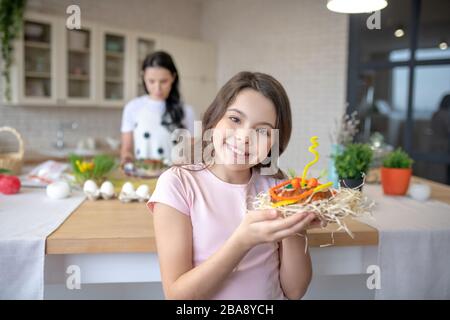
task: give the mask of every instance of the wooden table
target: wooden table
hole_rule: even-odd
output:
[[[122,299],[163,299],[158,256],[156,252],[152,217],[143,203],[122,204],[118,201],[106,201],[100,200],[95,202],[86,201],[51,235],[47,239],[47,254],[45,258],[45,287],[46,297],[50,299],[71,298],[101,298],[110,297]],[[309,230],[308,236],[314,273],[314,278],[307,299],[373,299],[374,291],[366,288],[365,284],[372,271],[368,267],[378,264],[378,231],[364,224],[352,220],[346,223],[355,235],[355,239],[350,238],[347,234],[341,231],[334,234],[335,241],[334,246],[319,248],[320,244],[330,244],[332,228]],[[432,187],[432,198],[450,203],[450,187],[415,178],[413,182],[426,182]],[[81,272],[80,280],[84,289],[85,284],[92,286],[85,290],[67,290],[66,285],[74,266]],[[91,295],[89,289],[94,287],[96,291]],[[125,285],[126,290],[121,290],[119,284]],[[147,285],[146,290],[142,290],[142,285]]]
[[[98,201],[86,201],[53,233],[47,239],[46,254],[108,253],[156,252],[156,249],[152,217],[144,203],[132,203],[124,204],[116,200],[105,201],[101,200]],[[346,220],[347,225],[354,235],[354,240],[343,231],[334,232],[334,246],[366,246],[378,244],[378,234],[377,230],[363,223],[353,220]],[[337,226],[329,226],[325,229],[314,229],[308,231],[308,239],[310,247],[315,247],[326,244],[330,244],[333,230]],[[412,181],[430,184],[433,198],[450,204],[450,187],[423,179],[414,177]]]

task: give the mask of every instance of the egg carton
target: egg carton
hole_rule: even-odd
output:
[[[148,201],[150,197],[150,192],[148,186],[144,184],[141,185],[135,190],[131,182],[126,182],[122,187],[121,191],[117,197],[116,193],[115,193],[113,184],[109,181],[104,181],[99,189],[95,182],[91,180],[87,180],[84,184],[83,190],[86,197],[90,200],[96,200],[100,198],[107,200],[112,199],[116,197],[122,202],[127,203],[132,201],[136,201],[143,202]]]

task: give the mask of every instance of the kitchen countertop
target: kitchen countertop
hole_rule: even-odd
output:
[[[113,253],[150,252],[156,252],[156,248],[152,217],[144,203],[133,202],[125,204],[115,200],[104,201],[106,200],[86,201],[76,209],[60,227],[47,238],[46,247],[46,254]],[[365,246],[378,244],[378,230],[363,223],[350,219],[345,222],[354,235],[354,240],[343,231],[334,232],[334,246]],[[308,231],[308,242],[311,247],[317,247],[321,245],[330,244],[333,230],[336,226],[330,225],[325,229],[313,229]],[[432,189],[432,198],[450,204],[450,187],[423,179],[414,177],[413,182],[427,183]]]

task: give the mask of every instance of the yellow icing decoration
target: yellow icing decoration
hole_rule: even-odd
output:
[[[271,206],[274,208],[283,206],[293,204],[297,202],[299,200],[282,200],[284,201],[279,201],[275,203],[271,203]]]
[[[302,178],[302,186],[306,186],[307,182],[307,179],[306,179],[309,168],[319,160],[319,154],[316,149],[319,145],[317,141],[318,140],[318,136],[314,136],[310,138],[311,145],[308,149],[313,155],[314,153],[315,158],[307,164],[304,168]]]
[[[329,182],[318,186],[315,188],[314,189],[313,193],[316,193],[317,192],[325,189],[332,186],[333,184],[333,182]]]

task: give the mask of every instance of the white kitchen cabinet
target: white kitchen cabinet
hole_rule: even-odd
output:
[[[128,252],[114,253],[62,254],[47,254],[45,258],[45,281],[44,285],[45,299],[162,299],[164,295],[162,290],[159,263],[157,253],[147,252]],[[377,264],[378,246],[332,246],[325,248],[314,247],[310,249],[314,275],[304,299],[374,299],[374,290],[367,288],[367,280],[374,275],[366,270],[368,266]],[[72,265],[78,266],[82,270],[81,285],[81,290],[69,290],[66,283],[69,276],[66,271]],[[116,286],[115,290],[111,290],[112,286]]]
[[[132,97],[130,82],[133,73],[131,69],[133,66],[131,62],[131,46],[129,37],[126,32],[117,29],[102,27],[100,29],[100,46],[101,50],[99,63],[100,69],[99,73],[100,75],[99,89],[100,95],[100,105],[114,107],[123,107],[128,100]]]
[[[28,105],[56,104],[57,98],[57,76],[61,61],[58,55],[58,41],[61,37],[60,19],[37,14],[26,14],[24,20],[22,31],[14,45],[14,57],[13,64],[11,68],[11,103]]]
[[[181,84],[180,88],[183,95],[183,100],[194,108],[194,110],[197,119],[201,119],[202,114],[203,114],[212,102],[215,97],[217,93],[217,85],[215,80],[210,80],[201,78],[187,77],[181,77],[180,80]]]
[[[170,53],[174,59],[180,75],[180,86],[184,101],[194,107],[197,118],[199,118],[213,100],[217,92],[216,73],[216,51],[213,45],[199,40],[187,39],[170,36],[164,36],[161,40],[161,49]]]
[[[153,33],[138,32],[134,30],[119,29],[82,20],[82,30],[69,30],[66,26],[66,17],[26,12],[22,32],[14,45],[14,59],[11,71],[11,93],[12,101],[7,102],[2,94],[4,104],[25,106],[32,105],[68,107],[72,106],[103,107],[122,107],[130,100],[145,93],[142,83],[141,66],[145,56],[157,50],[165,50],[172,55],[179,70],[182,95],[185,102],[194,106],[198,117],[203,112],[212,100],[216,92],[216,52],[212,45],[199,40],[187,39]]]
[[[143,85],[141,68],[146,56],[158,50],[159,50],[160,40],[161,37],[156,34],[142,33],[134,33],[131,37],[132,46],[131,47],[131,59],[134,63],[133,67],[133,74],[131,86],[132,86],[132,96],[135,97],[140,96],[145,94],[144,85]]]
[[[213,100],[217,92],[216,75],[216,51],[213,45],[199,40],[188,39],[172,36],[153,34],[138,34],[136,33],[133,38],[132,53],[132,61],[137,61],[135,77],[136,81],[132,86],[134,88],[133,95],[138,96],[144,94],[141,69],[143,61],[146,55],[158,50],[163,50],[169,53],[173,58],[179,73],[180,81],[180,90],[184,101],[194,107],[197,118],[199,118]]]
[[[99,55],[97,54],[100,49],[97,28],[95,24],[83,23],[81,30],[73,30],[65,29],[65,37],[61,40],[62,60],[63,65],[60,76],[63,80],[60,84],[61,86],[60,95],[57,102],[62,105],[87,106],[95,105],[99,98],[99,93],[96,89],[99,78],[98,65]]]

